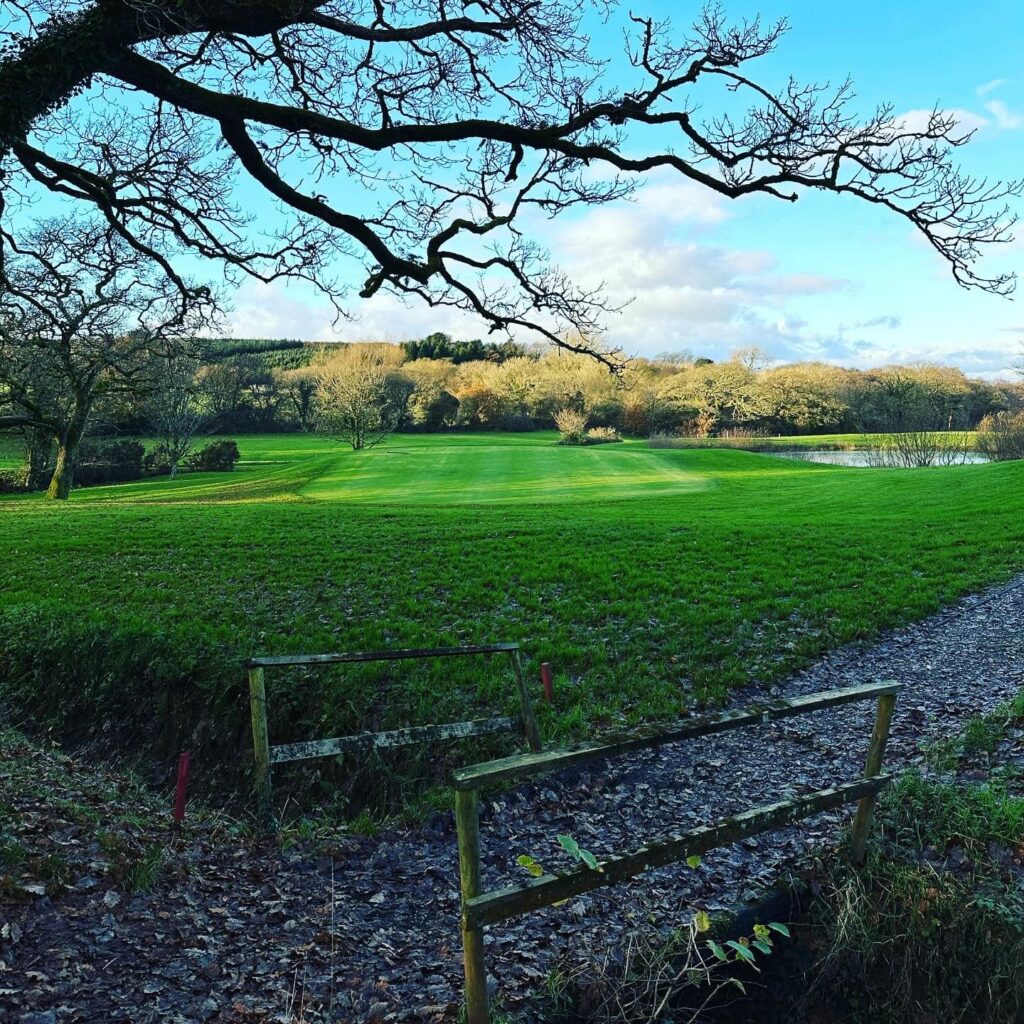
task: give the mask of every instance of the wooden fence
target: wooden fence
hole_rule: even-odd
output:
[[[499,733],[522,733],[532,752],[541,752],[542,746],[532,704],[523,674],[519,645],[514,643],[485,645],[309,655],[256,656],[247,661],[254,754],[254,778],[258,807],[262,817],[270,819],[272,794],[271,765],[294,760],[329,756]],[[468,656],[505,653],[509,659],[520,704],[520,715],[516,717],[500,717],[405,728],[381,732],[366,732],[343,737],[271,746],[268,740],[268,721],[265,673],[267,669],[298,666],[317,667],[336,664]]]
[[[859,804],[853,828],[853,856],[858,862],[863,859],[877,794],[892,778],[880,772],[899,684],[885,683],[822,692],[747,708],[691,718],[668,728],[644,729],[622,736],[563,748],[508,757],[454,771],[462,909],[461,921],[465,972],[466,1024],[490,1024],[484,957],[484,927],[638,875],[857,800]],[[585,867],[558,874],[546,874],[522,885],[481,892],[481,873],[478,790],[498,782],[521,779],[568,766],[817,711],[877,697],[877,711],[862,778],[785,801],[761,807],[648,844],[629,854],[612,856],[595,870]]]

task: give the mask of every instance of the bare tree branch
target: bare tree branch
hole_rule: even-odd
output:
[[[364,269],[363,297],[385,290],[473,312],[498,331],[528,331],[575,349],[594,346],[565,339],[597,338],[607,307],[596,292],[578,289],[520,234],[527,210],[549,216],[622,198],[644,174],[663,168],[730,199],[761,193],[791,202],[811,189],[854,197],[899,217],[921,234],[961,285],[1007,295],[1016,284],[1012,275],[979,269],[985,250],[1009,240],[1021,184],[974,179],[957,168],[955,152],[970,140],[952,116],[937,110],[921,125],[902,124],[889,104],[860,117],[850,87],[761,82],[752,67],[781,44],[787,23],[729,22],[718,7],[707,7],[687,32],[633,13],[624,22],[631,73],[614,82],[586,34],[590,19],[614,15],[614,3],[597,0],[500,0],[455,6],[442,0],[20,0],[0,32],[0,164],[9,219],[33,187],[95,206],[127,246],[159,263],[182,290],[179,253],[217,260],[232,270],[266,281],[295,277],[318,284],[343,311],[344,289],[328,276],[338,258],[356,259]],[[236,199],[235,185],[250,177],[281,204],[282,225],[264,245]],[[705,110],[718,89],[722,113],[703,116],[696,108],[697,88]],[[78,92],[107,115],[84,117]],[[613,369],[622,356],[598,350]]]

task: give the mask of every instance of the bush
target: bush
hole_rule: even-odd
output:
[[[612,427],[594,427],[586,431],[585,443],[589,445],[621,442],[622,439],[618,431]]]
[[[570,408],[563,408],[555,413],[554,418],[556,426],[561,435],[560,443],[570,445],[581,445],[585,443],[585,435],[587,423],[587,415]]]
[[[976,444],[978,451],[985,455],[992,461],[1003,461],[1024,459],[1024,412],[1016,413],[1003,412],[984,417],[979,424]]]
[[[963,464],[967,456],[967,445],[965,434],[923,430],[908,430],[879,437],[877,441],[878,448],[869,450],[867,458],[870,466],[892,468],[924,468],[937,465],[943,466]]]
[[[20,493],[29,490],[25,477],[24,470],[19,469],[17,470],[6,470],[0,471],[0,494]]]
[[[143,466],[144,472],[148,475],[158,476],[170,474],[172,466],[165,450],[160,446],[145,454],[143,461]]]
[[[209,444],[194,455],[189,461],[190,466],[196,471],[217,472],[232,471],[240,456],[236,442],[232,440],[219,440]]]
[[[143,474],[143,461],[145,454],[144,446],[137,440],[127,439],[101,442],[94,441],[85,443],[80,447],[75,474],[75,483],[80,486],[115,483],[140,479]]]

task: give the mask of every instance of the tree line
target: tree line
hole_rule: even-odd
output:
[[[757,349],[738,350],[722,362],[680,351],[631,361],[618,378],[591,358],[558,349],[455,341],[443,333],[404,343],[309,344],[285,349],[290,365],[275,365],[276,349],[223,357],[198,368],[196,385],[218,431],[277,431],[317,429],[336,403],[340,380],[366,387],[365,401],[378,409],[380,422],[402,431],[551,429],[562,408],[585,413],[591,426],[614,428],[631,437],[661,433],[706,437],[752,434],[786,435],[911,430],[970,430],[989,414],[1024,408],[1024,387],[1017,383],[970,378],[960,369],[931,363],[886,366],[869,370],[846,369],[817,361],[776,365]],[[483,350],[483,358],[463,359],[461,352]],[[423,357],[424,350],[449,354]]]
[[[666,434],[699,437],[865,432],[876,433],[974,429],[987,417],[1024,410],[1024,384],[977,380],[952,367],[926,363],[854,370],[814,361],[777,365],[757,348],[741,349],[721,362],[679,351],[633,360],[616,376],[591,357],[555,348],[462,341],[437,333],[410,342],[312,343],[266,339],[204,339],[154,347],[151,338],[59,347],[44,365],[5,363],[6,390],[0,390],[0,423],[7,422],[26,454],[20,481],[31,488],[49,485],[53,496],[65,496],[89,436],[150,437],[146,471],[174,474],[195,456],[200,437],[208,434],[308,431],[339,438],[356,449],[370,446],[393,431],[498,430],[524,431],[555,428],[560,415],[572,411],[586,427],[637,437]],[[126,372],[125,352],[132,352],[131,373]]]

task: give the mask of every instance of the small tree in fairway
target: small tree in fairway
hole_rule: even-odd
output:
[[[411,383],[388,365],[381,354],[366,346],[347,346],[341,352],[328,358],[316,368],[317,389],[316,400],[317,410],[313,421],[318,432],[341,438],[355,450],[361,450],[377,444],[394,431],[404,414],[412,388]]]
[[[197,361],[183,356],[160,361],[155,373],[153,392],[147,404],[147,417],[153,434],[157,441],[157,451],[169,467],[171,479],[176,478],[180,463],[194,453],[197,439],[209,419],[200,402],[200,389],[197,380]]]
[[[0,267],[0,428],[26,429],[51,438],[56,447],[55,462],[47,497],[66,500],[72,487],[80,443],[97,408],[124,395],[141,395],[153,387],[159,356],[169,356],[183,347],[182,337],[192,332],[203,319],[208,294],[204,288],[183,293],[144,255],[127,245],[110,225],[65,218],[38,225],[23,246],[6,239],[14,251]]]

